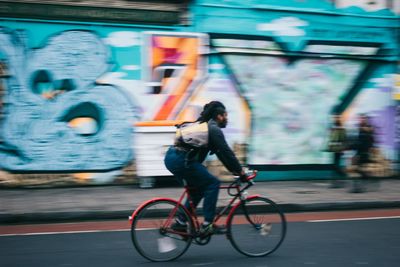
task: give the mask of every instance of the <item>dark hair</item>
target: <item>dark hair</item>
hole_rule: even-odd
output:
[[[203,110],[201,113],[199,119],[198,117],[198,121],[203,122],[209,121],[210,119],[214,119],[219,115],[221,115],[225,113],[226,111],[225,107],[221,102],[217,101],[212,101],[205,105],[204,104]]]

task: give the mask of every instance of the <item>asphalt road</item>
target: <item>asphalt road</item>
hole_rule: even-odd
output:
[[[302,216],[301,220],[289,215],[289,220],[287,236],[282,246],[272,255],[261,258],[249,258],[238,253],[224,236],[215,236],[207,246],[192,245],[184,255],[174,262],[160,263],[152,263],[141,257],[134,249],[131,243],[129,232],[125,228],[109,227],[106,232],[90,230],[81,226],[81,232],[77,230],[58,233],[55,228],[48,225],[41,225],[41,231],[26,231],[23,235],[11,233],[18,231],[8,229],[8,234],[0,230],[0,266],[38,266],[42,267],[69,266],[184,266],[227,266],[231,267],[242,266],[272,267],[315,266],[394,266],[400,266],[400,216],[383,216],[377,211],[372,211],[361,216],[355,216],[350,212],[345,216],[337,216],[333,213],[329,213],[317,220]]]

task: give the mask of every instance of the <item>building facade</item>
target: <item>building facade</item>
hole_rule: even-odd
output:
[[[247,1],[232,0],[220,1],[113,1],[111,6],[107,1],[21,1],[0,1],[0,47],[2,102],[0,179],[9,184],[26,184],[44,174],[48,183],[59,180],[74,183],[109,183],[132,182],[134,177],[171,176],[162,163],[164,151],[172,142],[176,122],[196,119],[203,105],[211,100],[220,100],[227,106],[231,123],[224,133],[243,162],[260,171],[260,179],[330,178],[331,155],[325,151],[330,114],[340,112],[352,138],[357,122],[357,116],[362,113],[369,114],[376,129],[377,166],[382,176],[395,175],[399,151],[397,130],[398,112],[396,85],[399,69],[399,1],[302,1],[296,0],[274,1],[259,0]],[[222,177],[226,175],[215,157],[210,157],[207,163],[214,172]],[[353,152],[349,151],[345,156],[349,163]]]

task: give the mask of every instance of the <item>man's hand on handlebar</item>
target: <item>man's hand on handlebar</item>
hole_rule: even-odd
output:
[[[242,183],[246,183],[252,182],[252,178],[253,180],[257,173],[258,172],[254,170],[250,172],[251,171],[247,171],[247,172],[243,169],[238,175],[237,173],[238,179]]]
[[[244,173],[239,176],[241,182],[247,182],[248,181],[248,177],[247,174]]]

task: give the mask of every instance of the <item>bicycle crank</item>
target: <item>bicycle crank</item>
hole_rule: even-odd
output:
[[[195,243],[199,245],[205,245],[209,243],[211,239],[211,235],[206,235],[208,236],[196,236],[194,239]]]

